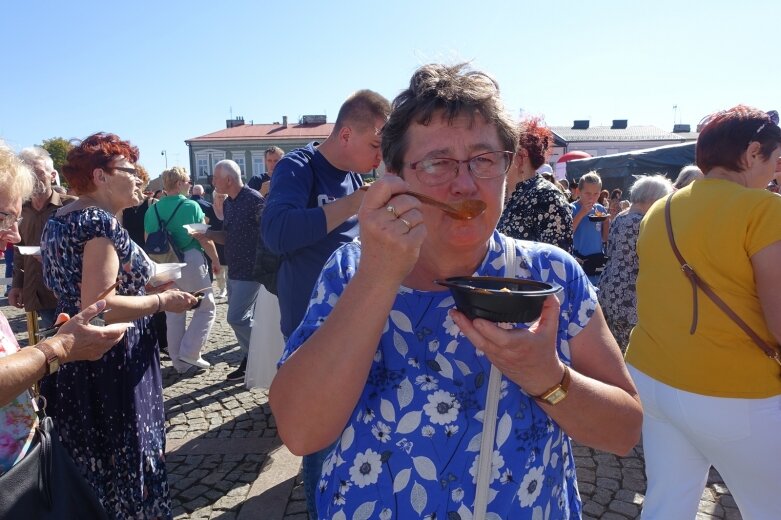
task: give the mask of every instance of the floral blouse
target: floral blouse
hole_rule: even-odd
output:
[[[626,212],[618,215],[612,222],[609,232],[609,236],[606,254],[609,258],[599,281],[599,302],[606,315],[610,316],[612,320],[620,319],[632,324],[637,324],[637,305],[636,284],[639,268],[636,246],[643,214],[635,212]]]
[[[0,474],[7,471],[23,458],[31,446],[38,420],[30,392],[26,390],[5,406],[0,407]],[[14,334],[5,316],[0,315],[0,357],[11,355],[19,350]]]
[[[497,226],[498,231],[517,239],[536,241],[555,245],[569,252],[572,252],[572,213],[571,208],[565,196],[552,184],[540,176],[536,176],[518,183],[507,204]]]
[[[323,465],[318,495],[319,518],[338,519],[471,518],[475,500],[477,468],[490,361],[468,341],[448,315],[455,303],[449,291],[422,291],[401,287],[388,318],[362,393],[343,432]],[[488,502],[488,519],[579,518],[581,509],[569,437],[517,384],[502,378]],[[560,249],[545,244],[513,240],[494,232],[485,259],[476,274],[500,276],[505,272],[504,240],[516,247],[518,276],[557,284],[564,288],[556,347],[563,362],[570,364],[570,340],[584,328],[595,310],[596,296],[578,264]],[[329,315],[360,262],[360,243],[344,244],[328,261],[315,288],[306,317],[287,344],[280,363],[284,363]],[[343,347],[349,356],[349,344]]]

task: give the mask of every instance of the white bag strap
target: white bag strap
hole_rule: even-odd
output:
[[[478,465],[474,511],[473,520],[484,520],[487,508],[491,469],[496,429],[497,413],[500,390],[500,386],[502,374],[495,366],[491,365],[484,416]],[[504,239],[505,265],[505,277],[516,278],[517,270],[514,240]]]

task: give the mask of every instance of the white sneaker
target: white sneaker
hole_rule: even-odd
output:
[[[227,296],[227,290],[223,290],[223,291],[217,293],[215,297],[215,298],[219,299],[226,298]]]
[[[180,357],[179,361],[204,369],[212,367],[210,366],[212,365],[201,357],[195,360],[187,359]]]

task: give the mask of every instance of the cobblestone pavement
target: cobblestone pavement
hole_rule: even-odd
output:
[[[212,365],[212,369],[177,375],[166,356],[162,355],[167,439],[167,460],[175,519],[212,519],[227,520],[264,519],[306,520],[304,495],[299,473],[300,458],[293,456],[281,445],[267,401],[267,391],[258,389],[247,390],[242,383],[225,381],[225,377],[241,360],[234,334],[226,322],[226,301],[218,300],[217,319],[204,355]],[[574,449],[580,493],[583,500],[584,519],[622,520],[639,518],[645,491],[643,454],[640,445],[627,457],[619,457],[577,445]],[[732,497],[718,474],[712,470],[701,499],[697,519],[739,520],[741,516]],[[21,342],[26,342],[25,314],[8,306],[6,299],[0,299],[0,305]]]

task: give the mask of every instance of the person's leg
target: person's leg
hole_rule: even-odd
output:
[[[179,352],[182,338],[185,330],[186,316],[186,312],[179,313],[165,312],[166,318],[166,337],[168,345],[168,353],[174,367],[180,374],[185,372],[192,366],[179,360]]]
[[[253,319],[255,301],[259,290],[260,284],[256,282],[233,280],[229,279],[228,284],[229,296],[228,301],[227,322],[233,329],[236,335],[242,354],[246,357],[250,340],[251,330]]]
[[[743,519],[752,520],[778,518],[781,510],[778,496],[781,489],[781,450],[778,446],[778,438],[781,431],[781,395],[765,399],[736,399],[699,396],[688,404],[693,425],[701,439],[702,448],[727,485],[737,504]]]
[[[636,385],[644,407],[642,438],[647,480],[647,488],[641,516],[642,520],[662,520],[691,519],[696,516],[701,495],[706,484],[710,463],[690,440],[685,429],[681,427],[682,411],[678,406],[677,390],[653,379],[629,365],[630,373]]]
[[[198,250],[185,251],[185,260],[188,264],[182,270],[182,276],[177,282],[177,286],[184,291],[192,292],[204,289],[204,297],[199,306],[195,309],[183,335],[179,352],[179,359],[191,362],[200,361],[201,350],[207,340],[215,318],[215,305],[207,265],[203,254]]]
[[[220,273],[216,277],[217,285],[218,289],[217,296],[218,297],[222,298],[226,296],[226,286],[227,266],[221,264],[220,269]]]

